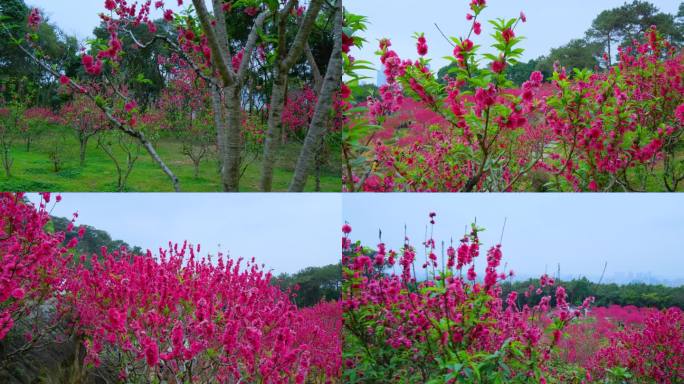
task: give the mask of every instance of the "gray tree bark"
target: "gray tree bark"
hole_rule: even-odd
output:
[[[342,33],[343,15],[342,0],[336,0],[335,4],[336,10],[334,29],[334,44],[323,84],[322,84],[314,114],[308,130],[307,135],[296,166],[294,175],[289,188],[289,192],[302,192],[305,186],[317,153],[322,145],[322,140],[326,133],[329,125],[334,93],[340,89],[342,74]]]
[[[214,122],[217,136],[217,146],[219,169],[219,173],[223,175],[223,165],[225,164],[225,160],[223,157],[226,152],[226,144],[225,137],[226,139],[225,127],[226,129],[225,114],[222,93],[220,88],[216,86],[212,86],[212,106]]]
[[[226,99],[225,101],[227,109],[226,113],[227,127],[225,142],[225,155],[224,153],[225,162],[222,172],[222,178],[224,186],[224,191],[231,192],[239,192],[239,182],[241,174],[242,154],[242,138],[241,133],[242,129],[241,120],[241,87],[235,85],[230,87],[226,88]]]

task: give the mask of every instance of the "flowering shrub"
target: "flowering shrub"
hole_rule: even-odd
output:
[[[569,336],[561,341],[558,356],[562,361],[587,367],[590,361],[607,340],[612,338],[616,333],[626,328],[639,327],[644,324],[647,317],[658,311],[651,308],[640,308],[632,306],[621,307],[616,305],[608,307],[593,307],[582,320],[571,324],[566,330]]]
[[[100,132],[109,129],[109,123],[103,112],[89,99],[81,95],[74,95],[73,99],[62,107],[60,114],[63,120],[74,132],[79,142],[79,158],[81,166],[85,165],[87,146],[89,139]]]
[[[304,87],[302,90],[293,92],[287,96],[282,114],[283,136],[282,141],[291,136],[299,138],[304,137],[314,113],[317,100],[316,92],[309,87]]]
[[[470,3],[471,12],[466,17],[470,24],[468,36],[450,39],[455,49],[450,57],[453,67],[444,79],[439,79],[429,67],[428,43],[422,34],[416,34],[418,60],[401,59],[393,49],[389,39],[380,40],[378,51],[387,81],[377,96],[352,111],[345,138],[346,184],[347,190],[467,191],[562,190],[583,191],[642,190],[653,189],[655,183],[662,183],[662,190],[676,190],[684,177],[684,169],[678,154],[683,122],[676,111],[684,103],[682,73],[684,69],[684,55],[662,38],[653,27],[645,33],[645,41],[620,49],[620,62],[603,74],[579,69],[569,76],[564,68],[557,66],[550,83],[545,83],[541,72],[534,72],[519,90],[506,78],[505,68],[516,63],[523,53],[515,26],[528,20],[522,12],[516,19],[499,19],[490,22],[495,43],[491,46],[496,53],[479,54],[479,47],[473,40],[485,29],[478,19],[487,2],[478,0]],[[416,101],[421,109],[438,117],[439,122],[421,123],[421,129],[397,130],[389,137],[378,134],[387,131],[386,122],[402,112],[406,98]],[[353,73],[368,66],[349,64],[350,87],[355,88],[360,78]],[[349,46],[361,46],[362,39],[349,37]],[[404,122],[410,128],[420,123]]]
[[[600,379],[605,378],[643,383],[659,383],[672,384],[684,381],[684,314],[681,309],[675,308],[661,311],[653,311],[645,320],[642,325],[627,328],[614,334],[610,339],[609,345],[599,350],[593,358],[591,367],[595,378]]]
[[[483,230],[473,225],[470,233],[463,237],[457,246],[442,247],[441,264],[437,262],[437,242],[431,236],[424,241],[425,259],[419,262],[415,248],[407,240],[400,251],[389,250],[381,242],[374,251],[350,240],[351,226],[345,225],[342,238],[344,275],[343,297],[345,337],[345,380],[352,383],[377,381],[443,383],[468,382],[509,382],[513,383],[544,382],[551,378],[549,359],[561,340],[564,329],[591,304],[590,297],[578,308],[570,308],[563,286],[554,287],[554,280],[542,275],[539,289],[533,292],[539,296],[538,305],[517,305],[517,291],[503,298],[500,283],[514,272],[499,271],[503,252],[500,243],[486,251],[487,266],[483,278],[479,279],[473,261],[480,256],[481,246],[478,233]],[[431,225],[435,224],[435,214],[430,214]]]
[[[0,341],[8,336],[16,322],[24,318],[35,318],[36,309],[45,304],[59,309],[53,313],[60,315],[46,324],[32,321],[34,333],[25,335],[27,343],[20,351],[27,351],[56,324],[66,322],[78,345],[85,346],[85,358],[76,350],[77,380],[84,380],[89,367],[102,365],[118,370],[119,380],[132,383],[165,382],[197,383],[202,382],[236,383],[241,382],[277,383],[337,383],[340,375],[341,359],[341,308],[339,302],[322,303],[312,308],[298,310],[287,294],[271,283],[271,275],[252,261],[247,263],[221,256],[198,258],[199,246],[170,246],[157,256],[132,254],[124,248],[112,251],[103,248],[99,255],[75,257],[67,251],[76,245],[78,238],[73,238],[64,246],[64,233],[53,234],[46,230],[50,224],[46,204],[51,200],[48,193],[38,208],[24,201],[23,194],[0,194]]]
[[[151,115],[159,117],[157,122],[161,131],[168,133],[181,143],[181,152],[191,160],[194,166],[194,178],[198,177],[200,163],[210,152],[216,141],[216,131],[211,108],[211,96],[207,89],[207,83],[190,68],[181,66],[177,68],[172,67],[170,71],[172,76],[167,85],[162,91],[156,104],[157,112]]]
[[[310,377],[319,378],[325,378],[325,383],[331,383],[341,376],[342,358],[342,341],[341,337],[342,327],[342,307],[340,302],[322,302],[313,307],[300,309],[301,320],[295,329],[296,338],[295,345],[307,344],[310,350],[315,352],[311,354],[311,368]]]
[[[270,283],[271,276],[252,262],[243,267],[240,260],[224,260],[221,256],[213,263],[208,259],[195,259],[195,249],[185,244],[162,252],[156,260],[150,253],[144,256],[129,254],[125,249],[112,252],[103,250],[99,263],[95,254],[91,269],[83,267],[76,270],[67,287],[66,305],[73,311],[76,328],[87,346],[87,361],[99,365],[102,353],[114,349],[121,353],[121,375],[135,381],[153,377],[178,377],[187,382],[214,378],[221,382],[233,382],[238,379],[271,383],[303,382],[310,368],[310,352],[307,344],[294,345],[296,333],[292,328],[299,320],[297,309],[279,289]],[[142,369],[136,371],[137,361],[144,362]]]
[[[57,293],[62,289],[68,263],[72,257],[69,253],[69,248],[74,248],[79,238],[74,238],[64,246],[64,233],[51,233],[46,231],[50,218],[46,207],[51,198],[50,194],[43,194],[43,199],[37,208],[26,201],[23,193],[1,193],[0,198],[0,341],[6,338],[17,322],[26,321],[34,325],[33,332],[25,335],[26,344],[15,351],[3,350],[1,365],[5,364],[5,359],[38,342],[54,319],[44,319],[36,314],[37,310],[48,302],[55,299]],[[81,237],[84,232],[78,232]]]
[[[25,110],[23,114],[23,119],[21,120],[20,133],[24,138],[26,146],[26,152],[30,151],[31,146],[33,139],[43,131],[47,127],[61,123],[62,121],[61,117],[57,115],[51,110],[49,108],[39,107],[33,107]]]
[[[678,307],[662,310],[617,306],[590,308],[593,297],[584,298],[581,305],[571,306],[565,289],[546,274],[523,292],[513,291],[504,297],[501,283],[514,273],[500,270],[502,251],[500,243],[487,251],[485,273],[479,277],[473,262],[484,253],[477,234],[483,230],[475,226],[456,244],[438,243],[432,236],[436,215],[431,213],[429,230],[423,243],[424,254],[421,258],[407,237],[400,251],[391,250],[383,242],[371,249],[351,240],[352,227],[348,223],[342,227],[343,297],[345,339],[344,360],[344,379],[352,383],[379,382],[466,383],[510,382],[515,383],[680,383],[684,377],[683,350],[684,342],[683,312]]]

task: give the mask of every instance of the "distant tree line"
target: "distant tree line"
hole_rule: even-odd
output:
[[[601,12],[593,21],[590,29],[586,31],[584,36],[572,40],[563,46],[552,48],[548,54],[526,62],[520,62],[507,68],[506,73],[509,79],[518,85],[528,80],[532,71],[541,71],[545,78],[549,78],[553,72],[554,63],[558,62],[570,72],[573,68],[599,70],[608,68],[617,61],[617,47],[630,45],[633,40],[642,41],[644,33],[654,24],[658,30],[672,45],[681,46],[684,42],[684,3],[680,3],[678,13],[674,15],[662,12],[655,6],[647,1],[634,0],[619,7]],[[456,63],[442,68],[439,72],[439,78],[443,78],[448,74],[451,67]]]
[[[564,287],[568,295],[568,302],[578,306],[587,296],[594,296],[596,300],[593,306],[603,306],[618,305],[622,306],[633,305],[639,307],[653,307],[661,309],[672,307],[684,308],[684,286],[676,287],[670,287],[662,285],[651,285],[643,283],[632,283],[624,285],[612,284],[600,284],[594,283],[585,278],[568,281],[563,281],[556,283]],[[536,278],[524,281],[516,282],[507,282],[502,284],[504,297],[512,291],[518,291],[518,305],[526,304],[533,305],[538,302],[539,296],[534,294],[527,299],[524,293],[530,285],[539,286],[539,282]],[[556,287],[547,288],[543,294],[547,295],[552,290]]]
[[[509,78],[519,84],[529,79],[529,75],[532,71],[539,70],[548,78],[552,74],[555,61],[569,70],[575,69],[604,69],[609,67],[617,61],[617,47],[630,45],[633,40],[643,41],[643,35],[651,26],[655,25],[660,33],[673,45],[680,46],[684,43],[684,3],[680,3],[677,15],[668,14],[660,11],[657,7],[647,1],[634,0],[619,7],[601,12],[593,21],[590,29],[585,32],[585,36],[572,40],[563,46],[551,49],[549,54],[528,62],[519,64],[510,68],[508,72]]]
[[[86,225],[83,237],[79,240],[75,250],[77,255],[86,254],[84,255],[100,254],[102,247],[106,247],[110,251],[125,247],[131,252],[135,254],[142,254],[143,250],[137,246],[132,246],[121,240],[115,240],[105,231]],[[66,231],[71,220],[61,217],[52,217],[52,225],[55,232],[65,232],[65,245],[73,238],[78,236],[79,226],[78,224],[70,231]]]
[[[284,289],[290,289],[294,296],[293,301],[300,307],[306,307],[315,305],[321,301],[339,300],[341,293],[341,264],[333,264],[321,267],[308,267],[292,275],[283,273],[279,275],[274,279],[274,283]]]

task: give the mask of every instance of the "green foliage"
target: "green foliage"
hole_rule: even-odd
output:
[[[55,109],[61,102],[61,98],[57,90],[57,85],[51,76],[45,76],[42,68],[26,56],[19,48],[16,41],[8,37],[7,32],[16,37],[25,36],[29,31],[27,27],[27,20],[29,9],[23,0],[3,0],[0,4],[0,86],[5,86],[0,96],[7,98],[8,93],[15,91],[26,92],[33,92],[29,107],[36,105],[50,106]],[[79,45],[77,39],[66,34],[53,24],[43,15],[45,22],[41,23],[36,31],[31,33],[32,40],[39,48],[40,53],[34,51],[47,65],[64,69],[67,75],[74,76],[80,65],[80,60],[78,56]]]
[[[106,231],[98,229],[94,227],[85,225],[86,229],[83,238],[78,241],[75,251],[78,255],[82,254],[89,255],[101,253],[101,248],[104,247],[111,251],[125,247],[135,254],[140,254],[144,251],[139,247],[133,247],[121,240],[114,240]],[[65,245],[73,238],[78,236],[79,225],[76,225],[71,231],[67,231],[70,219],[59,217],[52,217],[52,224],[55,232],[65,232]]]
[[[603,46],[599,43],[592,43],[582,39],[574,39],[565,45],[551,50],[549,54],[538,59],[534,70],[538,70],[542,72],[546,78],[550,77],[553,72],[553,66],[556,61],[569,70],[576,69],[593,69],[599,66],[599,62],[597,58],[603,53]]]
[[[364,102],[367,100],[368,96],[378,97],[378,87],[374,84],[369,83],[365,83],[355,87],[352,91],[352,103],[356,104]]]
[[[619,7],[601,12],[594,20],[591,27],[587,32],[587,37],[592,41],[599,42],[605,50],[614,53],[615,49],[611,50],[611,46],[615,47],[614,43],[624,45],[628,44],[634,39],[640,40],[644,32],[653,25],[657,26],[659,32],[663,34],[667,40],[674,44],[680,44],[684,42],[684,29],[682,25],[675,22],[675,16],[661,12],[654,5],[647,1],[634,0],[630,3],[626,3]]]
[[[341,278],[341,264],[334,264],[321,267],[309,267],[296,273],[291,275],[283,274],[278,275],[274,281],[278,286],[284,289],[291,289],[297,295],[294,299],[295,303],[300,307],[310,307],[315,305],[321,301],[326,301],[339,300],[340,296]],[[295,284],[300,288],[294,290]]]

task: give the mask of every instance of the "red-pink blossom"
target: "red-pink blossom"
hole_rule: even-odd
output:
[[[481,33],[481,24],[479,22],[475,21],[473,24],[473,31],[476,35],[480,35]]]
[[[28,27],[32,29],[37,29],[42,20],[40,13],[40,11],[36,8],[32,8],[29,14],[28,21]]]

